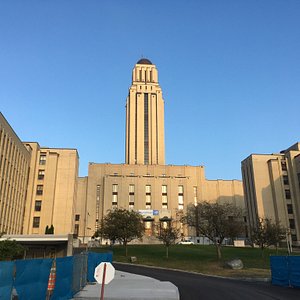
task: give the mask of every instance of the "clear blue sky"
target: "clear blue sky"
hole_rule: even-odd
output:
[[[207,179],[241,179],[240,162],[252,153],[271,153],[283,150],[299,140],[300,82],[300,0],[228,0],[160,1],[48,0],[0,0],[0,109],[22,141],[37,141],[41,146],[77,148],[80,156],[80,176],[87,175],[88,162],[100,162],[123,163],[125,154],[125,101],[131,81],[131,72],[134,65],[142,56],[149,58],[158,68],[165,106],[166,164],[205,165]]]

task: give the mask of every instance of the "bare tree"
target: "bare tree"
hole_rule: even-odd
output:
[[[162,241],[166,248],[166,256],[168,259],[169,255],[169,249],[170,245],[174,244],[178,238],[180,234],[180,233],[179,229],[176,228],[176,224],[171,222],[168,222],[166,227],[164,228],[160,228],[157,238]]]
[[[212,241],[216,247],[218,259],[221,259],[221,245],[225,238],[233,238],[237,237],[244,232],[245,226],[243,219],[243,210],[233,205],[228,203],[222,204],[205,202],[201,202],[196,205],[192,205],[188,206],[187,211],[185,218],[185,222],[190,226],[194,227],[197,233],[206,237]]]

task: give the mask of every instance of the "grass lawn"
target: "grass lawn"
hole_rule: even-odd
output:
[[[263,257],[260,249],[247,247],[243,248],[227,247],[222,247],[222,261],[217,261],[216,251],[215,247],[211,245],[174,245],[169,248],[169,258],[167,259],[164,245],[128,245],[128,257],[125,256],[125,248],[122,246],[104,247],[91,249],[95,252],[101,252],[109,250],[113,252],[113,260],[116,262],[129,262],[130,256],[137,256],[137,264],[183,270],[229,277],[270,277],[269,255],[276,255],[276,251],[272,249],[265,249]],[[232,270],[223,268],[224,261],[229,260],[235,258],[240,258],[244,264],[244,269],[240,270]],[[278,252],[279,255],[286,255],[286,250],[283,249]]]

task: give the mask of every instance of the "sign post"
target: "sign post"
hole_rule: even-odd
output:
[[[102,284],[101,289],[101,298],[99,299],[103,300],[104,298],[104,285],[110,283],[113,279],[115,274],[115,270],[111,263],[107,262],[102,262],[96,267],[94,273],[94,277],[97,282]]]

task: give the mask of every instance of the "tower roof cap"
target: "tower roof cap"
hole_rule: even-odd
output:
[[[148,64],[152,65],[152,62],[149,60],[145,58],[140,59],[137,63],[138,64]]]

